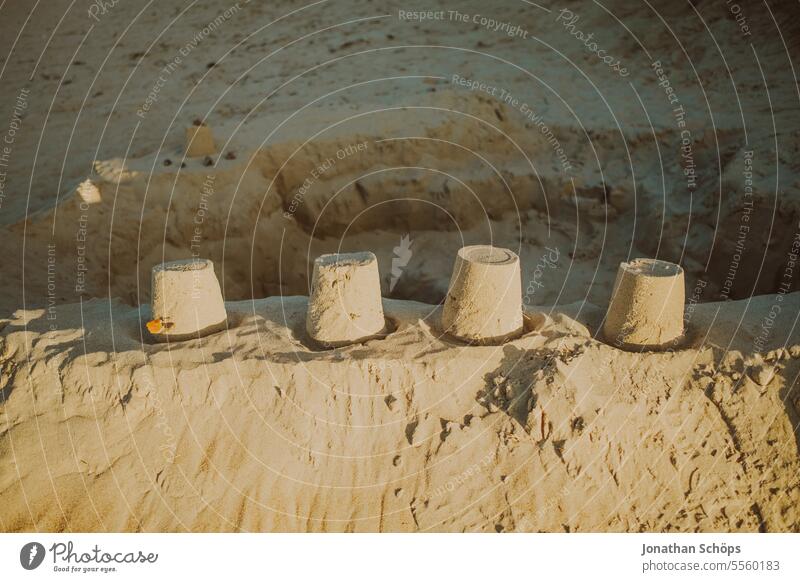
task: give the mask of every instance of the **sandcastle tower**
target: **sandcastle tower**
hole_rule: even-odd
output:
[[[82,203],[89,204],[98,204],[102,202],[102,196],[99,188],[92,180],[88,179],[79,184],[77,188],[77,193]]]
[[[313,340],[327,347],[337,347],[364,340],[380,334],[386,329],[382,305],[379,274],[377,260],[372,252],[359,253],[322,255],[315,260],[306,321],[307,331]]]
[[[213,136],[210,128],[203,122],[198,125],[192,125],[186,129],[186,155],[189,157],[200,157],[213,155],[216,151]]]
[[[212,261],[205,259],[190,259],[163,263],[152,268],[152,319],[147,325],[148,330],[157,341],[177,341],[196,338],[216,332],[226,327],[227,317],[225,307],[218,280],[215,274]]]
[[[682,337],[684,332],[684,309],[685,295],[683,270],[679,265],[661,260],[640,258],[620,264],[603,329],[603,335],[610,344],[626,349],[654,349],[671,347]]]
[[[488,344],[501,342],[519,335],[523,330],[522,292],[519,257],[508,249],[482,245],[461,247],[457,255],[442,315],[443,330],[452,336],[468,342]]]

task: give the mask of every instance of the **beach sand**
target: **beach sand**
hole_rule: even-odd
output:
[[[204,0],[187,7],[128,1],[70,9],[67,2],[3,5],[1,26],[0,175],[0,531],[800,531],[799,389],[800,225],[800,95],[793,68],[800,55],[800,25],[791,2],[748,7],[738,20],[725,2],[637,5],[621,0],[596,5],[464,2],[420,20],[419,8],[358,0],[305,6],[297,2],[222,3]],[[497,345],[469,345],[445,334],[440,321],[457,252],[468,245],[493,245],[519,255],[524,334]],[[603,335],[603,323],[620,263],[643,257],[680,264],[685,280],[684,336],[667,350],[622,350]],[[322,254],[375,253],[387,326],[379,337],[327,350],[308,337],[306,318],[314,260]],[[198,339],[155,343],[149,335],[152,267],[193,257],[212,260],[227,310],[226,329]],[[202,123],[211,131],[190,153],[186,141]]]

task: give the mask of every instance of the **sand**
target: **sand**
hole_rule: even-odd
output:
[[[523,329],[522,301],[519,257],[510,250],[484,245],[472,245],[458,250],[441,318],[441,328],[443,332],[469,343],[499,344],[520,334]]]
[[[294,2],[225,4],[200,0],[190,9],[122,1],[93,15],[57,2],[0,7],[0,88],[0,171],[0,531],[799,531],[800,308],[800,179],[797,70],[800,32],[795,3],[769,2],[769,9],[745,6],[747,32],[723,2],[632,4],[459,3],[459,17],[422,21],[364,0],[305,7]],[[509,250],[519,258],[519,279],[510,286],[486,273],[484,282],[515,293],[484,297],[479,312],[511,302],[510,332],[485,344],[447,335],[443,317],[457,252],[474,244]],[[196,340],[155,342],[146,323],[162,318],[150,285],[153,266],[194,257],[214,262],[220,295],[206,316],[225,327]],[[307,321],[316,258],[331,253],[374,253],[378,271],[350,294],[369,306],[367,333],[347,328],[317,342]],[[617,345],[603,332],[619,266],[640,257],[680,264],[685,286],[646,292],[650,314],[670,313],[669,325],[647,316],[632,345]],[[612,62],[601,59],[576,33],[589,34]]]
[[[193,339],[218,331],[226,327],[227,316],[221,291],[212,261],[194,258],[185,260],[163,263],[154,267],[152,273],[152,285],[151,320],[145,325],[152,338],[158,341]]]
[[[377,258],[370,252],[321,255],[315,260],[312,286],[306,318],[306,329],[311,339],[324,347],[339,347],[377,336],[386,330],[387,326],[382,306],[381,290]]]
[[[791,381],[800,371],[800,352],[791,323],[778,319],[762,355],[751,349],[773,304],[790,311],[800,309],[800,294],[759,297],[750,302],[699,304],[692,319],[695,346],[667,353],[628,353],[592,339],[604,310],[584,304],[554,315],[533,317],[527,334],[502,346],[465,346],[438,336],[432,326],[437,309],[422,303],[386,300],[385,311],[397,329],[385,339],[333,350],[318,350],[303,341],[307,298],[287,297],[227,304],[233,326],[227,331],[178,346],[146,343],[141,326],[149,314],[116,302],[94,300],[59,311],[65,330],[50,331],[44,312],[19,312],[4,328],[3,370],[15,380],[5,386],[3,467],[0,487],[4,528],[10,530],[209,531],[793,531],[798,524],[798,447],[793,428],[800,417],[800,395]],[[722,307],[728,310],[727,325],[716,325]],[[108,353],[113,318],[115,352]],[[763,369],[776,371],[767,382]]]
[[[189,126],[186,130],[186,157],[198,157],[211,156],[216,153],[216,149],[211,128],[204,124]]]
[[[685,282],[683,269],[678,265],[664,261],[642,258],[620,264],[603,328],[603,336],[606,341],[620,348],[635,349],[663,349],[675,345],[682,339],[684,332],[685,302]]]

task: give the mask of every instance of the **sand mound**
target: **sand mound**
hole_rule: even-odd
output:
[[[797,531],[800,463],[794,429],[800,414],[800,393],[791,383],[800,371],[800,343],[791,321],[775,320],[758,354],[753,349],[775,304],[791,312],[800,308],[800,294],[758,297],[750,302],[699,305],[692,314],[690,345],[674,352],[641,354],[621,351],[592,339],[603,312],[588,305],[567,309],[574,315],[528,316],[528,334],[500,346],[467,346],[439,338],[435,324],[440,308],[414,302],[385,301],[385,313],[397,328],[387,338],[329,351],[310,347],[304,329],[307,298],[289,297],[227,304],[231,329],[199,340],[167,345],[142,343],[148,312],[101,300],[59,307],[58,327],[51,330],[45,312],[18,312],[2,329],[3,396],[0,495],[4,530],[37,530],[490,531]]]

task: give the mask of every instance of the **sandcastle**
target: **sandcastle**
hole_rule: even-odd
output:
[[[523,333],[523,321],[521,282],[519,256],[507,249],[483,245],[461,247],[457,255],[442,315],[442,330],[455,338],[473,343],[499,343]]]
[[[99,188],[92,180],[88,179],[79,184],[76,191],[82,203],[89,204],[98,204],[102,202],[102,196]]]
[[[661,260],[640,258],[620,264],[603,329],[604,338],[613,345],[625,349],[663,349],[674,345],[682,338],[684,331],[684,310],[685,294],[683,269],[678,265]]]
[[[212,261],[205,259],[189,259],[163,263],[153,267],[151,288],[152,296],[152,320],[148,322],[147,329],[156,341],[181,340],[197,338],[224,329],[227,323],[226,311],[219,283],[215,274]]]
[[[214,140],[210,127],[203,123],[197,125],[192,125],[186,129],[186,155],[189,157],[200,157],[213,155],[216,151]]]
[[[338,347],[380,335],[386,327],[382,305],[379,274],[377,260],[372,252],[322,255],[315,260],[306,321],[307,332],[314,341],[326,347]]]
[[[519,257],[512,250],[486,245],[463,246],[458,252],[441,316],[441,331],[455,339],[478,345],[498,344],[522,335],[524,328]],[[386,335],[387,327],[383,309],[377,258],[372,252],[324,254],[315,260],[306,316],[306,330],[313,342],[325,348],[341,347]],[[677,344],[684,336],[684,272],[679,265],[660,260],[640,258],[620,264],[602,332],[606,342],[623,349],[663,349]],[[211,260],[197,258],[163,263],[152,269],[152,319],[146,327],[156,341],[177,341],[201,337],[226,328],[228,316]]]

